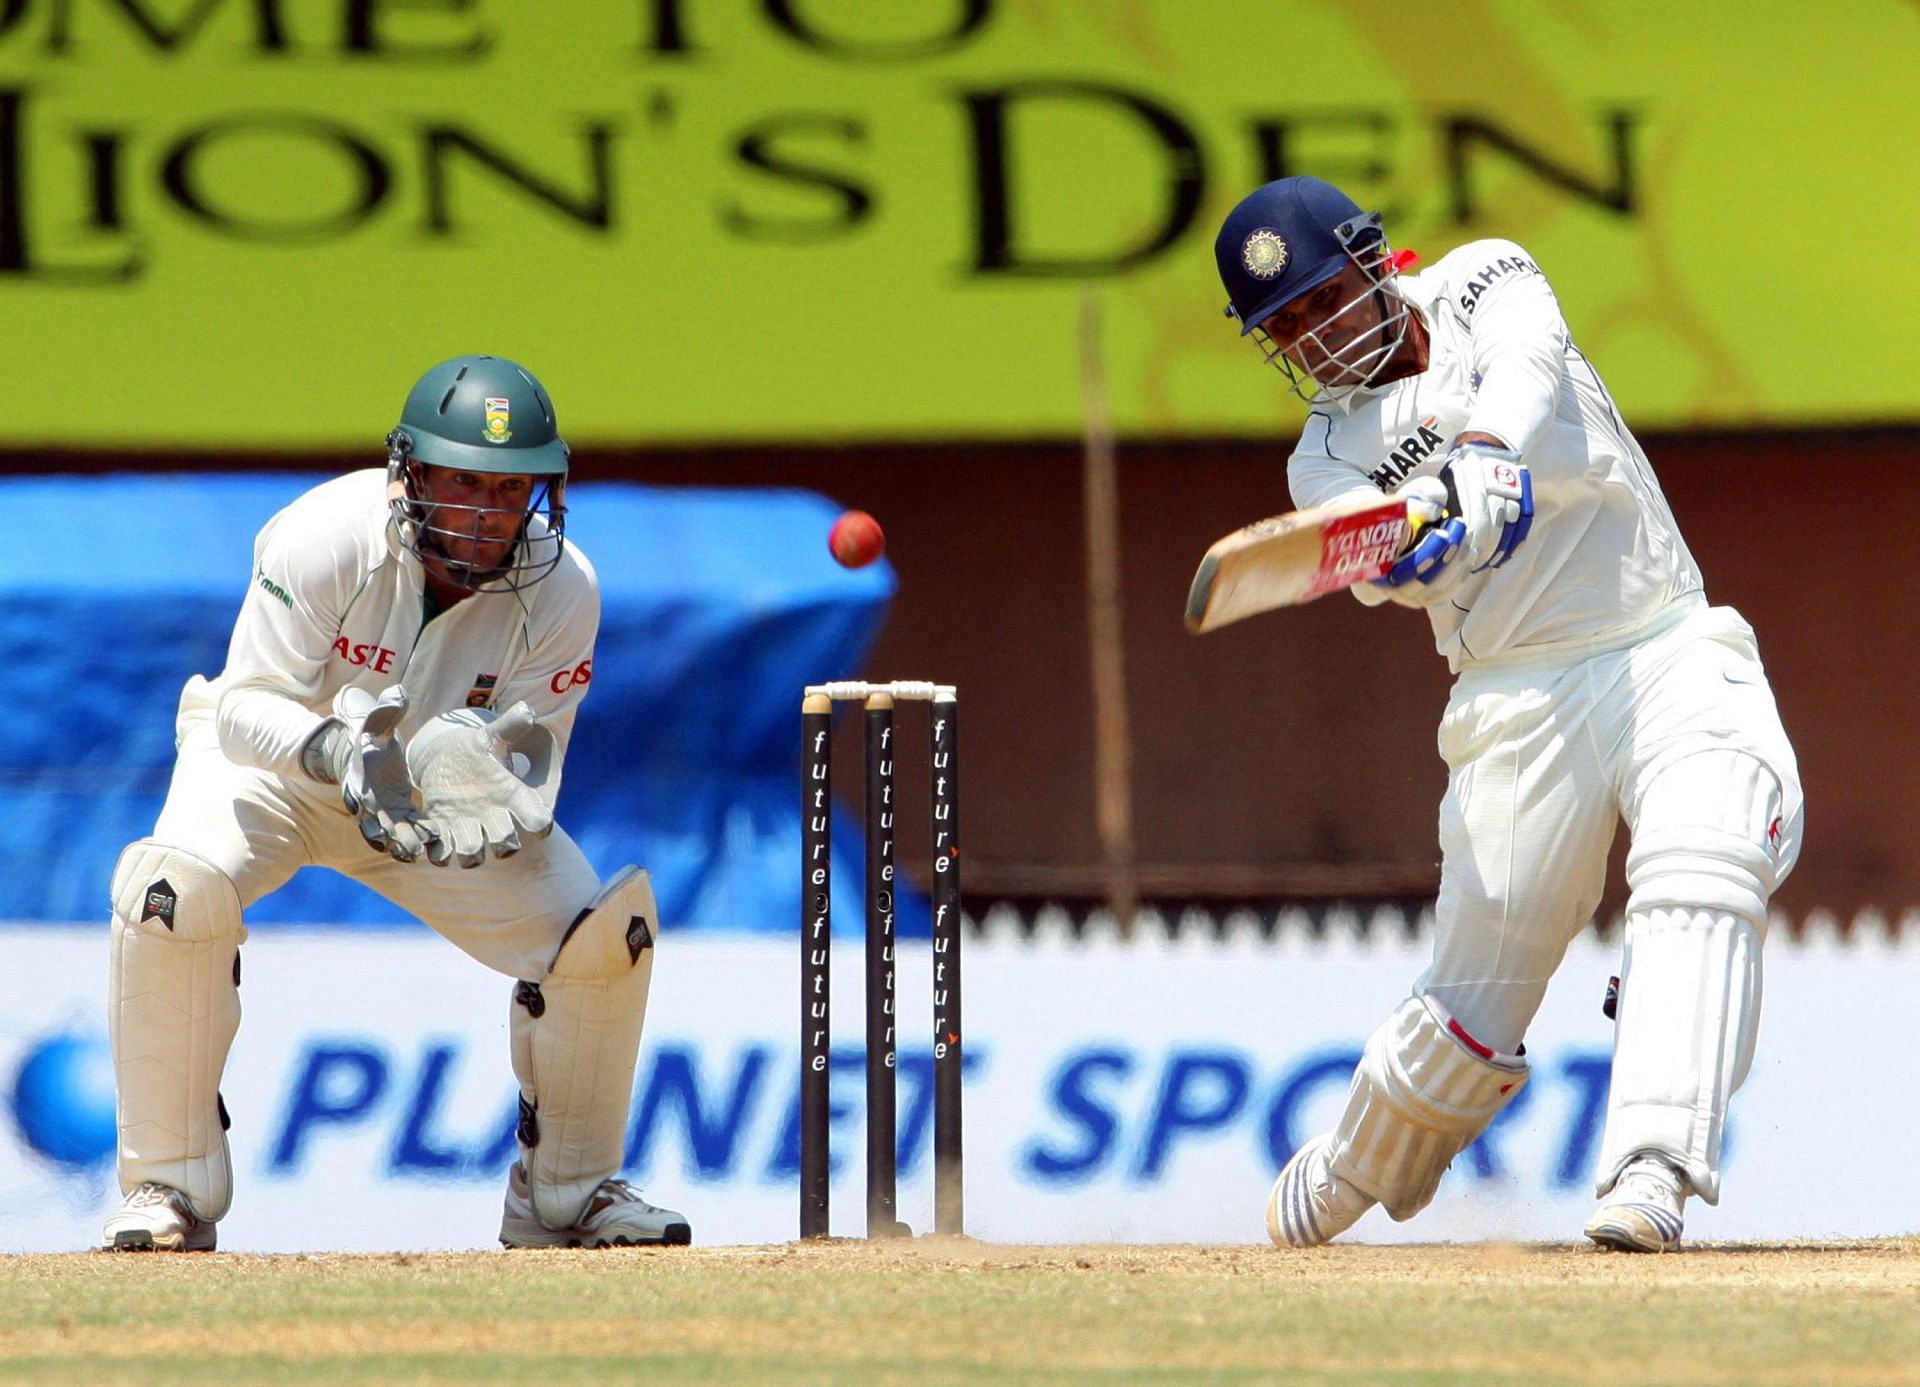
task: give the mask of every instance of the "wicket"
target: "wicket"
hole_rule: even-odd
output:
[[[866,872],[865,1008],[867,1237],[910,1235],[896,1215],[896,1172],[894,706],[897,701],[926,701],[931,707],[932,947],[935,1231],[963,1233],[962,1123],[961,924],[957,804],[957,689],[924,681],[877,683],[843,681],[806,687],[803,698],[803,799],[801,965],[801,1114],[800,1237],[825,1238],[829,1231],[829,1139],[831,892],[831,722],[835,701],[859,701],[864,705]]]

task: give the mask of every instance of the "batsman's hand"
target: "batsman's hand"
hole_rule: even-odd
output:
[[[1447,488],[1450,500],[1449,510],[1465,522],[1465,544],[1470,572],[1501,568],[1529,535],[1535,512],[1530,472],[1515,452],[1477,442],[1456,444],[1439,470],[1439,478]]]
[[[309,742],[302,760],[312,778],[340,786],[343,806],[352,814],[369,846],[402,862],[412,862],[430,847],[434,834],[415,805],[405,746],[395,730],[407,711],[408,697],[402,685],[393,685],[376,696],[363,689],[347,686],[336,695],[333,714]]]
[[[1449,515],[1447,487],[1437,478],[1428,477],[1411,480],[1394,493],[1406,500],[1413,538],[1388,572],[1372,582],[1395,589],[1411,584],[1429,586],[1439,584],[1450,588],[1464,573],[1454,562],[1466,534],[1466,524],[1458,515]]]
[[[452,861],[467,869],[478,865],[490,854],[504,858],[520,850],[525,838],[544,839],[553,829],[553,813],[540,791],[552,770],[556,741],[524,701],[498,716],[486,709],[459,708],[440,715],[417,732],[406,750],[407,764],[420,791],[425,814],[437,835],[429,847],[430,861],[443,866]]]

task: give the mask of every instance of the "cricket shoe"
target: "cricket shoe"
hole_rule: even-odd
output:
[[[105,1223],[102,1247],[110,1251],[210,1252],[216,1249],[216,1224],[200,1218],[194,1213],[186,1196],[175,1188],[147,1181],[137,1186]]]
[[[534,1215],[524,1168],[517,1160],[511,1169],[499,1241],[508,1248],[541,1247],[598,1248],[611,1246],[690,1245],[691,1227],[683,1214],[649,1204],[631,1184],[621,1179],[608,1179],[597,1186],[575,1223],[563,1229],[549,1229]]]
[[[1689,1188],[1684,1174],[1662,1158],[1643,1153],[1631,1159],[1585,1228],[1585,1235],[1600,1246],[1620,1251],[1667,1252],[1679,1249],[1683,1228],[1683,1206]]]
[[[1321,1245],[1351,1227],[1376,1201],[1333,1172],[1328,1151],[1333,1137],[1324,1134],[1304,1144],[1286,1165],[1273,1186],[1267,1210],[1267,1228],[1274,1244],[1301,1248]]]

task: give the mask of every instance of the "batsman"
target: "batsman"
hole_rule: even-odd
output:
[[[262,530],[222,673],[188,680],[178,705],[176,769],[154,831],[121,854],[111,884],[110,1036],[118,1094],[118,1172],[124,1201],[105,1223],[104,1246],[124,1250],[211,1251],[234,1192],[220,1079],[239,1025],[244,911],[307,865],[324,865],[362,882],[420,919],[479,962],[513,979],[508,1021],[520,1109],[499,1240],[510,1247],[689,1243],[684,1216],[652,1205],[617,1176],[659,927],[647,875],[629,866],[604,883],[552,815],[569,734],[591,681],[600,599],[591,564],[564,536],[568,452],[547,393],[529,372],[502,357],[466,356],[434,366],[413,388],[387,441],[387,464],[321,483],[273,517]]]
[[[1368,1040],[1338,1126],[1296,1150],[1273,1186],[1266,1218],[1275,1243],[1311,1247],[1343,1233],[1377,1202],[1399,1221],[1430,1203],[1446,1168],[1528,1081],[1525,1033],[1567,948],[1597,909],[1616,823],[1629,827],[1627,907],[1611,1083],[1588,1238],[1608,1249],[1657,1252],[1679,1248],[1687,1198],[1719,1202],[1724,1119],[1754,1057],[1769,899],[1795,863],[1803,831],[1799,773],[1749,626],[1732,608],[1713,606],[1651,467],[1590,360],[1576,347],[1542,268],[1512,241],[1475,240],[1408,276],[1409,253],[1390,250],[1381,222],[1330,183],[1296,176],[1259,187],[1226,217],[1214,249],[1233,317],[1311,410],[1286,472],[1294,504],[1302,509],[1381,492],[1406,499],[1415,535],[1384,577],[1351,589],[1365,603],[1422,608],[1456,678],[1437,738],[1450,775],[1438,818],[1442,866],[1432,961],[1405,1000]]]

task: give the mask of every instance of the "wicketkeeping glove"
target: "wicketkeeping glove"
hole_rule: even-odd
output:
[[[401,685],[393,685],[377,696],[357,687],[343,688],[335,697],[333,714],[308,743],[301,759],[310,776],[320,782],[339,785],[345,809],[355,817],[368,845],[403,862],[413,861],[432,843],[433,831],[415,807],[404,745],[395,730],[407,710],[408,698]]]
[[[1466,522],[1465,544],[1472,573],[1502,566],[1529,534],[1535,512],[1530,474],[1517,453],[1471,442],[1454,447],[1438,473],[1449,494],[1449,510]]]
[[[437,866],[456,860],[461,867],[477,867],[489,854],[508,857],[522,848],[522,835],[542,839],[552,831],[554,815],[538,788],[546,785],[557,743],[524,701],[499,716],[486,709],[461,708],[444,713],[419,730],[407,748],[407,762],[420,791],[425,813],[438,836],[429,846],[429,857]]]

